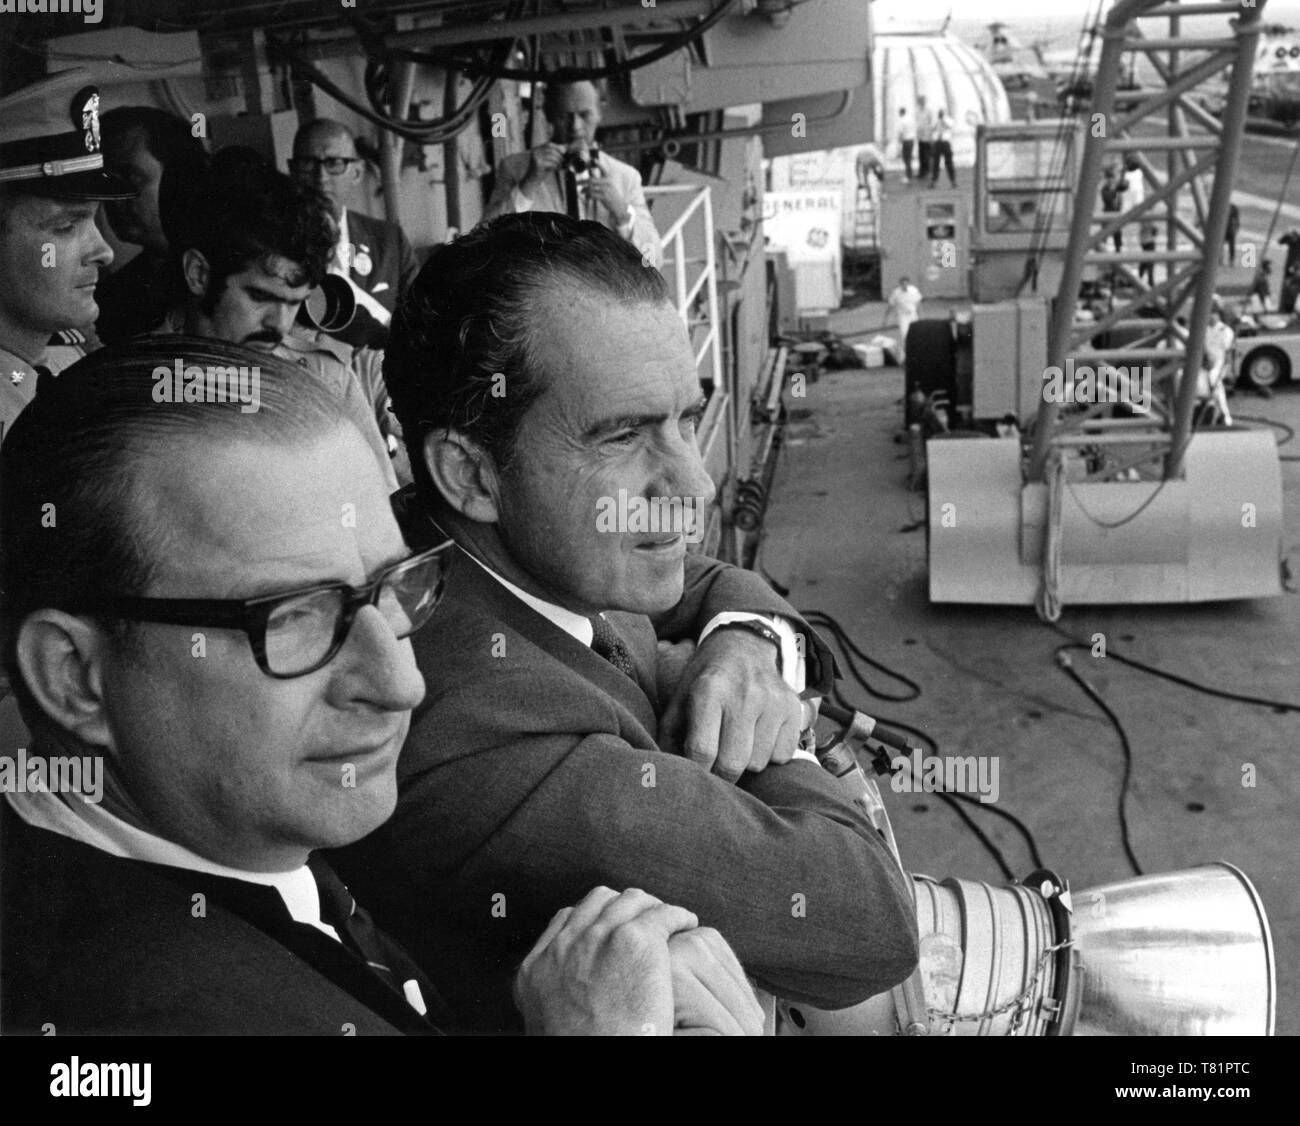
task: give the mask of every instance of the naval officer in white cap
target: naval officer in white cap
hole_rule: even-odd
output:
[[[60,73],[0,99],[0,437],[34,395],[37,379],[60,370],[97,346],[92,329],[99,311],[93,293],[101,269],[112,263],[113,253],[94,223],[99,201],[131,198],[136,192],[126,181],[104,170],[99,128],[100,95],[83,69]]]

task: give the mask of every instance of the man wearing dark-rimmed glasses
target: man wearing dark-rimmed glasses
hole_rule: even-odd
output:
[[[272,356],[221,342],[180,336],[137,341],[103,350],[42,386],[0,450],[0,633],[3,661],[31,734],[24,748],[4,747],[0,809],[0,1025],[6,1033],[427,1033],[456,1026],[433,984],[369,919],[314,850],[356,840],[388,818],[396,801],[395,762],[424,685],[407,638],[428,621],[438,603],[445,547],[413,554],[400,536],[380,470],[360,426],[322,385]],[[691,915],[640,892],[597,889],[549,929],[518,979],[516,995],[532,1030],[543,1031],[667,1030],[691,1021],[736,1030],[761,1023],[730,950]],[[155,398],[159,375],[180,359],[186,372],[258,365],[261,395],[254,413],[213,394]],[[104,776],[96,795],[28,782],[70,777],[54,766],[64,756],[87,762]],[[731,1007],[703,1005],[701,981]]]
[[[295,137],[289,166],[291,174],[320,190],[328,201],[336,227],[336,240],[329,270],[351,282],[359,306],[353,323],[335,335],[356,347],[365,342],[382,347],[398,297],[418,272],[419,262],[401,227],[358,211],[354,206],[364,173],[364,161],[359,157],[352,133],[340,122],[320,117],[302,126]]]

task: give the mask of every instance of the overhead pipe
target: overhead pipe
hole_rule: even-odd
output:
[[[602,144],[602,150],[610,152],[638,152],[650,149],[662,149],[669,158],[675,156],[681,146],[703,141],[713,141],[790,130],[790,121],[780,121],[767,124],[720,129],[702,132],[685,132],[670,134],[662,134],[651,140],[635,140]],[[854,101],[854,87],[842,92],[841,105],[831,113],[807,120],[807,125],[818,125],[835,121],[849,111]],[[669,145],[675,146],[669,151]]]
[[[387,222],[401,226],[400,203],[401,164],[405,140],[387,129],[381,129],[380,134],[381,156],[381,180]],[[402,63],[395,68],[390,79],[392,95],[391,113],[396,119],[405,119],[408,113],[414,89],[415,63]]]

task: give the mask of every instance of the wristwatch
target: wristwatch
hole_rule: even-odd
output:
[[[784,668],[781,637],[771,626],[755,618],[746,618],[725,622],[713,627],[709,632],[709,636],[724,630],[743,630],[754,634],[772,643],[776,651],[776,664],[778,675],[784,676]]]

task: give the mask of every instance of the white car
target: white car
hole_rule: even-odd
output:
[[[1251,335],[1239,335],[1235,343],[1237,380],[1242,385],[1259,389],[1271,389],[1300,376],[1300,325],[1289,318],[1266,316],[1261,318],[1261,327],[1258,333]],[[1269,327],[1271,321],[1276,327]]]

